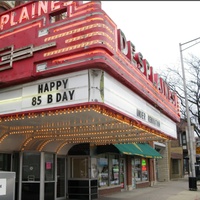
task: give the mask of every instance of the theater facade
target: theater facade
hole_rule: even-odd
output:
[[[133,43],[127,40],[125,35],[102,9],[100,0],[84,3],[80,1],[30,1],[0,14],[0,167],[0,171],[12,171],[16,173],[15,200],[33,200],[86,199],[95,199],[105,193],[150,186],[156,179],[156,159],[162,159],[162,155],[154,149],[156,143],[176,138],[176,124],[180,118],[178,98],[175,93],[171,91],[166,82],[157,74],[153,72],[153,68],[140,52],[137,52]]]

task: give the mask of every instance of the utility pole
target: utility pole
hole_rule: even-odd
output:
[[[187,120],[187,130],[186,132],[188,141],[187,141],[189,161],[189,185],[190,185],[191,180],[192,181],[196,183],[196,176],[195,167],[196,159],[196,155],[194,147],[194,131],[192,127],[191,128],[190,114],[189,110],[188,97],[186,84],[185,71],[184,67],[183,58],[182,52],[187,49],[199,43],[200,41],[198,42],[196,42],[196,41],[200,39],[200,37],[195,39],[194,39],[184,43],[179,43],[180,50],[180,54],[182,71],[184,92],[185,97],[185,101]],[[192,42],[195,42],[197,43],[193,44],[189,46],[184,49],[182,49],[182,46]],[[189,189],[195,190],[197,189],[196,184],[193,184],[194,187],[192,188],[189,186],[191,188]]]

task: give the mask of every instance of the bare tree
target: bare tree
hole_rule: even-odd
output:
[[[188,97],[189,109],[191,122],[194,127],[194,130],[196,134],[200,137],[200,58],[197,57],[191,54],[189,58],[184,60],[185,71],[186,77],[186,85]],[[176,92],[180,100],[181,112],[181,118],[187,120],[186,112],[185,99],[184,93],[183,82],[182,72],[180,66],[179,68],[173,67],[175,68],[169,68],[164,72],[162,72],[161,76],[168,84],[171,89],[172,90]]]

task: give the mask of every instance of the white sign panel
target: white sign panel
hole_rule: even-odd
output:
[[[0,171],[0,200],[14,200],[15,198],[15,172],[10,172]]]
[[[7,89],[0,90],[0,114],[12,113],[17,112],[33,110],[46,108],[57,107],[80,103],[84,102],[88,102],[89,95],[88,92],[88,87],[89,82],[88,77],[88,70],[83,70],[85,71],[76,72],[59,76],[51,77],[36,81],[31,82],[29,83]]]
[[[176,138],[177,137],[176,128],[176,123],[174,122],[169,118],[165,115],[164,115],[157,109],[150,104],[135,93],[129,89],[112,77],[109,74],[105,73],[104,82],[104,102],[109,105],[133,118],[138,120],[151,127],[161,131],[172,137]]]
[[[6,195],[6,179],[1,179],[0,177],[0,196]]]

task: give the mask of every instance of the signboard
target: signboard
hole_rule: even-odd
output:
[[[1,171],[0,174],[0,199],[3,200],[14,200],[15,196],[15,172],[7,172]]]
[[[176,123],[157,109],[150,104],[138,95],[130,90],[130,89],[126,87],[115,79],[110,76],[109,74],[105,73],[104,80],[104,100],[105,104],[109,105],[123,113],[124,113],[133,118],[153,128],[163,132],[167,135],[177,139]],[[113,99],[117,99],[114,102]]]
[[[0,114],[13,113],[31,110],[36,110],[40,109],[56,107],[88,102],[88,70],[83,70],[85,71],[81,71],[67,74],[48,78],[36,81],[26,84],[21,84],[21,85],[4,90],[0,90],[1,95],[0,96]]]
[[[81,1],[32,1],[0,14],[0,78],[0,88],[9,87],[7,86],[30,82],[47,77],[87,69],[96,68],[101,69],[110,74],[125,85],[149,102],[175,121],[180,121],[180,114],[178,101],[176,93],[172,92],[166,82],[157,74],[153,74],[153,68],[143,56],[141,52],[137,52],[133,43],[127,39],[122,30],[118,29],[116,25],[102,9],[100,1],[95,1],[84,3]],[[46,101],[46,104],[53,104],[75,98],[75,91],[71,90],[63,93],[60,91],[52,96],[46,93],[59,85],[53,84],[60,84],[59,80],[58,82],[43,83],[38,90],[37,95],[33,97],[32,104],[42,106]],[[63,79],[61,83],[65,88],[63,81],[68,81]],[[23,38],[23,40],[17,40],[14,38]],[[148,119],[158,124],[154,119]]]

